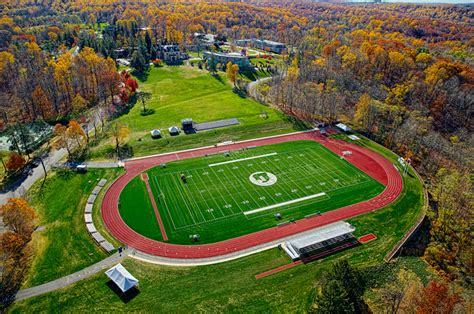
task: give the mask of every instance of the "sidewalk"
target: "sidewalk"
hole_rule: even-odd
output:
[[[118,263],[127,256],[130,252],[130,250],[124,250],[120,256],[118,252],[112,255],[97,263],[83,269],[77,272],[55,280],[44,284],[29,288],[21,290],[16,294],[15,301],[20,301],[32,297],[40,295],[54,291],[68,286],[79,281],[90,277],[108,268],[113,266]]]

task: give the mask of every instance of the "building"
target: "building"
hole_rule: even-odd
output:
[[[219,63],[224,65],[230,62],[239,66],[239,69],[248,69],[252,68],[251,64],[246,56],[239,53],[227,53],[215,52],[206,51],[204,54],[204,59],[209,63],[207,64],[212,64],[216,65]]]
[[[248,39],[236,40],[235,43],[237,46],[246,47],[251,47],[280,54],[286,51],[287,49],[286,45],[282,43],[267,40],[257,39],[253,38],[255,39]]]
[[[349,247],[358,243],[358,242],[352,235],[356,228],[344,221],[340,221],[316,229],[310,234],[285,242],[281,246],[286,253],[294,260],[307,260],[321,256],[324,256],[336,251]]]
[[[155,47],[157,55],[157,58],[167,63],[170,63],[181,62],[189,58],[189,55],[186,53],[181,51],[180,46],[178,45],[172,44],[168,44],[170,45],[158,45]]]
[[[253,39],[252,44],[254,48],[256,48],[280,54],[284,52],[287,48],[285,44],[273,41],[256,39]]]

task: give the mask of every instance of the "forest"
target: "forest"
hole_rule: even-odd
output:
[[[175,43],[185,47],[195,44],[193,33],[211,33],[231,40],[247,38],[264,38],[285,43],[290,48],[282,56],[283,62],[272,80],[258,85],[256,98],[302,120],[347,123],[363,134],[406,158],[422,176],[430,196],[429,227],[430,241],[424,251],[424,258],[446,280],[471,285],[474,270],[473,205],[472,171],[473,167],[474,57],[474,5],[337,4],[279,0],[227,2],[139,0],[131,1],[109,0],[36,0],[5,0],[0,5],[0,130],[8,133],[20,124],[44,121],[52,126],[76,120],[85,123],[105,123],[124,108],[137,89],[137,82],[124,72],[119,72],[116,60],[121,53],[144,64],[157,58],[150,46],[159,42]],[[29,152],[25,145],[17,145],[16,154],[12,161]],[[66,132],[57,127],[57,135]]]

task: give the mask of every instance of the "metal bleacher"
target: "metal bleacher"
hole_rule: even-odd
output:
[[[95,226],[93,222],[92,214],[93,210],[93,205],[97,197],[101,190],[105,185],[107,181],[106,179],[101,179],[93,190],[88,198],[84,211],[84,220],[88,231],[92,237],[106,252],[110,253],[115,250],[114,246],[103,237],[98,231]]]

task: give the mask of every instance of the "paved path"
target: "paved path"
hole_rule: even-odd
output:
[[[20,197],[24,195],[29,188],[38,180],[44,177],[44,171],[40,162],[37,166],[32,169],[29,175],[20,185],[16,187],[12,190],[0,193],[0,204],[5,204],[9,198],[16,197]],[[65,149],[61,149],[57,150],[53,150],[48,157],[44,159],[44,163],[47,171],[49,171],[53,165],[59,162],[67,153]]]
[[[17,294],[15,298],[16,301],[20,301],[28,298],[40,295],[54,291],[68,286],[74,283],[92,276],[104,270],[113,266],[118,263],[130,253],[130,250],[125,250],[122,254],[116,253],[95,264],[85,268],[77,272],[55,280],[41,285],[21,290]]]

